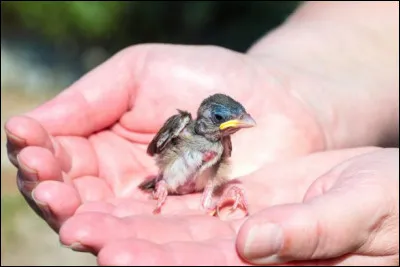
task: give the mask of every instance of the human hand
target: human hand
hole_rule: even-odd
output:
[[[304,261],[300,264],[322,265],[369,266],[399,265],[399,149],[380,149],[375,151],[352,158],[343,162],[324,174],[313,183],[304,195],[303,202],[272,207],[264,210],[254,215],[242,225],[237,238],[237,247],[240,254],[252,263],[257,264],[282,264],[291,261]]]
[[[233,265],[266,264],[284,264],[290,261],[290,265],[356,265],[393,265],[398,264],[399,183],[398,178],[398,149],[359,148],[318,153],[284,163],[271,164],[256,172],[240,179],[249,195],[250,218],[222,221],[216,218],[192,213],[183,205],[195,206],[195,200],[189,196],[171,198],[171,202],[183,207],[162,217],[139,214],[137,210],[138,204],[132,203],[123,207],[114,205],[109,211],[80,211],[65,223],[61,229],[60,236],[62,243],[97,253],[99,265]],[[283,237],[283,244],[275,243]],[[280,256],[270,256],[275,253]]]
[[[23,116],[12,117],[5,125],[8,138],[8,154],[11,161],[18,169],[18,187],[32,208],[57,231],[63,222],[75,213],[78,208],[84,209],[89,205],[95,205],[97,209],[106,210],[113,205],[127,205],[140,202],[144,207],[149,202],[143,194],[137,190],[137,185],[147,176],[156,173],[153,161],[145,152],[148,143],[168,116],[175,112],[177,108],[195,111],[203,98],[215,92],[222,92],[230,95],[242,103],[257,121],[257,128],[233,136],[233,177],[249,173],[265,163],[310,153],[323,148],[324,140],[317,124],[302,104],[285,90],[263,64],[251,57],[220,48],[162,45],[139,45],[124,50],[85,76],[55,98]],[[249,145],[257,139],[257,147]],[[175,208],[173,202],[166,205]],[[138,204],[135,209],[140,210],[142,206]],[[143,207],[143,213],[150,211]]]
[[[6,124],[9,158],[18,169],[18,186],[29,204],[57,231],[62,223],[78,210],[92,209],[109,212],[111,202],[121,206],[134,200],[148,200],[134,188],[144,177],[155,172],[153,162],[144,154],[145,146],[164,120],[178,107],[193,112],[198,104],[205,96],[218,91],[227,93],[242,102],[259,123],[257,128],[235,135],[233,155],[234,168],[233,177],[249,174],[268,162],[288,159],[320,150],[363,145],[377,145],[398,139],[398,113],[397,88],[398,72],[396,40],[387,40],[398,33],[396,26],[386,27],[396,15],[386,16],[387,12],[379,12],[378,16],[370,17],[371,23],[383,27],[387,32],[374,31],[379,36],[371,46],[363,47],[369,37],[352,33],[366,33],[354,28],[337,20],[329,30],[315,18],[305,23],[289,23],[263,40],[245,56],[219,48],[207,47],[152,45],[135,46],[120,53],[73,85],[57,97],[23,117],[14,117]],[[135,207],[137,213],[147,212],[146,205],[142,202]],[[375,50],[375,44],[391,44],[385,49]],[[343,67],[351,68],[351,75],[344,75]],[[353,37],[347,40],[345,50],[341,44],[348,35]],[[252,140],[257,140],[257,148],[248,145]],[[363,94],[354,98],[358,93],[347,94],[348,89]],[[180,203],[168,208],[179,210]],[[307,34],[300,39],[292,38],[300,34]],[[353,57],[341,57],[344,51]],[[301,12],[300,18],[308,17]],[[328,38],[336,40],[327,43]]]

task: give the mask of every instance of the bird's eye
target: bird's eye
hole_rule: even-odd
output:
[[[223,116],[222,116],[219,114],[214,114],[214,118],[216,122],[219,122],[223,121]]]

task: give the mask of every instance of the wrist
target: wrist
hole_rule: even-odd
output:
[[[349,147],[371,145],[394,145],[398,137],[398,25],[388,19],[381,23],[382,27],[356,22],[340,22],[341,17],[323,20],[314,17],[310,19],[303,19],[307,12],[300,10],[284,24],[269,34],[249,50],[248,55],[261,59],[263,63],[279,70],[286,89],[309,109],[319,123],[325,135],[327,149],[335,149]]]

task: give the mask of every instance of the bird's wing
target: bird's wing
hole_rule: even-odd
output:
[[[182,131],[192,120],[191,114],[189,112],[178,110],[179,114],[176,114],[170,117],[164,124],[159,131],[155,136],[148,146],[147,150],[147,154],[151,156],[159,153],[175,138],[179,136]]]

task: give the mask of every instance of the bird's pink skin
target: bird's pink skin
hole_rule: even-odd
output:
[[[203,161],[206,162],[210,161],[210,160],[214,159],[217,154],[215,151],[207,151],[203,153]]]
[[[215,215],[219,216],[221,209],[229,202],[233,201],[232,207],[230,209],[233,213],[240,205],[247,216],[248,214],[248,204],[245,195],[244,189],[234,185],[228,187],[224,192],[217,202],[213,205],[213,196],[214,188],[212,182],[210,182],[206,186],[202,195],[201,202],[201,208],[206,211],[210,215],[214,216]]]
[[[212,182],[209,182],[206,186],[203,192],[201,199],[201,208],[209,213],[214,214],[215,209],[212,202],[213,200],[213,192],[214,188]]]
[[[229,189],[225,191],[224,192],[222,196],[218,202],[215,208],[217,214],[219,217],[219,212],[222,207],[223,209],[223,207],[227,201],[233,200],[234,201],[233,205],[230,210],[232,212],[236,211],[239,206],[242,206],[242,208],[245,213],[245,215],[248,215],[248,203],[246,198],[244,189],[241,188],[237,186],[233,185],[234,186],[229,187]]]
[[[163,204],[164,204],[168,196],[168,187],[165,181],[164,180],[160,180],[156,185],[155,191],[153,192],[153,196],[157,201],[156,207],[153,212],[154,213],[159,213]]]

